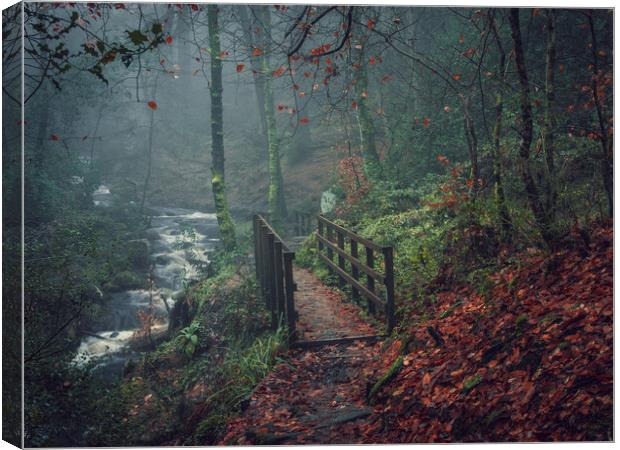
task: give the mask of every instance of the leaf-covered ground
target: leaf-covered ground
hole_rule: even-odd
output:
[[[571,249],[557,252],[550,257],[524,254],[514,263],[491,276],[494,285],[484,293],[467,286],[440,293],[431,308],[431,319],[421,323],[411,318],[413,325],[402,333],[400,339],[385,343],[330,346],[311,351],[290,351],[286,358],[257,388],[244,415],[230,422],[222,443],[234,444],[355,443],[611,440],[613,411],[613,306],[612,227],[606,226],[595,230],[589,243],[576,237]],[[397,361],[399,370],[376,394],[372,406],[367,400],[370,389]]]

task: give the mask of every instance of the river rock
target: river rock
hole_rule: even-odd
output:
[[[133,240],[126,243],[126,250],[128,258],[133,266],[138,269],[143,270],[147,270],[149,261],[150,245],[148,239],[140,239],[138,240]]]

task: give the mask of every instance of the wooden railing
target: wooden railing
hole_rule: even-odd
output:
[[[339,287],[343,288],[348,283],[351,287],[353,300],[358,301],[361,295],[366,298],[368,311],[373,314],[378,314],[377,307],[384,312],[386,322],[387,334],[391,333],[395,325],[394,296],[393,247],[382,247],[330,221],[320,214],[318,220],[317,243],[319,256],[328,266],[331,273],[336,273],[339,278]],[[376,269],[376,257],[381,255],[383,259],[383,274]],[[360,258],[359,253],[360,247],[364,247],[365,263]],[[360,280],[360,276],[365,276],[366,280],[364,285]],[[338,256],[334,262],[334,254]]]
[[[293,231],[294,236],[305,236],[311,233],[313,230],[315,214],[302,211],[292,211],[290,220],[291,219]]]
[[[290,345],[296,338],[295,327],[296,315],[294,305],[294,292],[296,288],[293,279],[293,268],[294,252],[290,251],[282,239],[265,219],[260,215],[255,215],[253,220],[254,234],[254,248],[256,272],[256,276],[267,307],[271,314],[271,325],[274,330],[285,321],[289,331],[288,339]]]

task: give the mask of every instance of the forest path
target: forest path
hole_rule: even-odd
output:
[[[309,350],[292,349],[283,356],[282,360],[266,378],[258,385],[252,394],[249,405],[242,416],[229,422],[227,432],[221,443],[246,445],[261,444],[315,444],[362,443],[361,431],[372,411],[366,404],[367,381],[362,370],[377,344],[357,340],[346,344],[328,345]],[[295,267],[294,276],[298,288],[295,297],[295,303],[299,316],[297,329],[301,340],[314,340],[379,334],[372,326],[363,320],[360,308],[350,303],[346,303],[341,294],[325,286],[316,276],[306,269]]]

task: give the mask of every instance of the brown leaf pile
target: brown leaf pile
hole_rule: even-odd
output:
[[[542,441],[612,440],[613,392],[613,271],[612,227],[608,226],[596,230],[584,257],[584,249],[559,252],[546,260],[539,256],[526,258],[516,267],[507,268],[494,275],[495,287],[484,297],[467,288],[440,294],[436,306],[436,318],[410,330],[403,369],[382,391],[372,424],[363,431],[365,443],[421,442]],[[369,376],[376,376],[384,372],[400,351],[401,342],[395,342]]]

